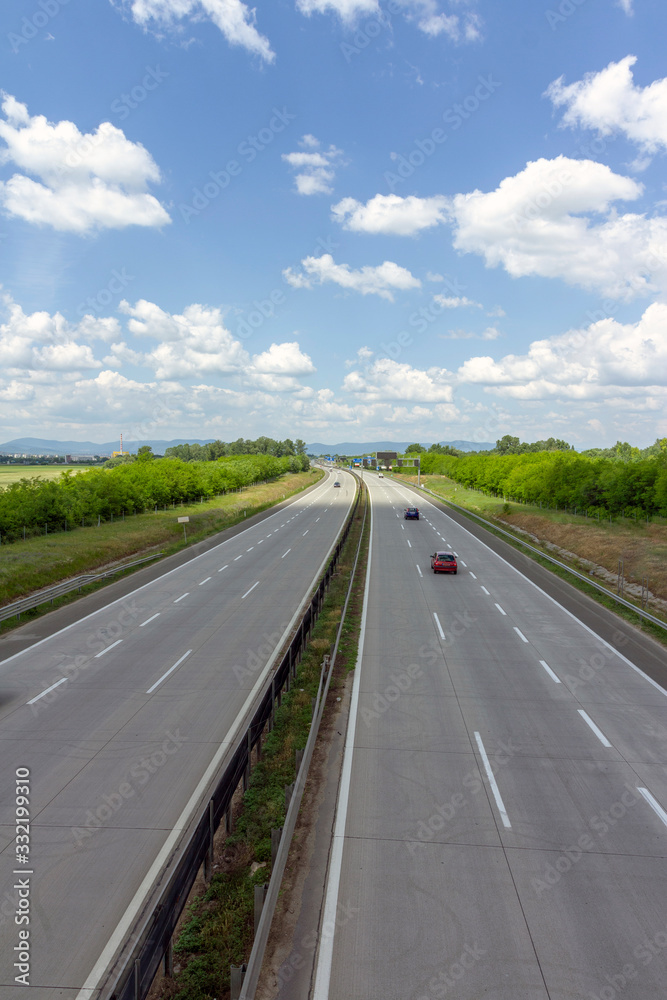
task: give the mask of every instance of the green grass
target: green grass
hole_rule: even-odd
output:
[[[183,526],[176,521],[179,516],[190,516],[190,522],[186,525],[187,545],[199,541],[244,519],[244,511],[249,516],[299,492],[319,479],[323,474],[319,469],[303,473],[285,474],[276,480],[217,497],[201,504],[196,503],[133,516],[95,527],[78,528],[73,531],[56,533],[0,546],[0,605],[14,601],[33,592],[71,577],[94,571],[122,560],[137,559],[157,551],[172,553],[185,546]]]
[[[364,493],[309,644],[298,667],[296,680],[277,711],[274,726],[263,745],[261,759],[254,767],[234,832],[216,854],[215,860],[224,870],[214,875],[206,891],[191,901],[174,950],[182,969],[173,979],[162,981],[157,995],[163,1000],[226,1000],[229,996],[229,965],[240,965],[249,958],[253,934],[254,886],[268,882],[271,874],[271,829],[282,826],[285,818],[285,786],[296,780],[295,751],[306,746],[312,718],[312,698],[316,695],[323,656],[331,649],[338,628],[359,541],[365,502]],[[344,671],[355,663],[358,640],[358,624],[363,596],[368,538],[366,531],[343,632],[347,632],[343,651],[338,658],[329,693],[329,707],[334,702]],[[251,875],[250,868],[253,861],[267,864]],[[356,621],[356,632],[347,622]]]

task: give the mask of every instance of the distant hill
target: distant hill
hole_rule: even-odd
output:
[[[118,440],[111,442],[100,443],[73,441],[60,441],[27,437],[13,440],[0,445],[0,453],[38,455],[110,455],[114,451],[119,450],[120,444]],[[214,439],[181,438],[167,441],[151,439],[144,439],[136,441],[123,440],[123,450],[135,453],[140,446],[149,445],[155,454],[164,454],[166,448],[186,443],[195,443],[202,444],[211,443]]]
[[[410,444],[415,443],[413,439],[406,442],[346,442],[330,445],[317,442],[307,445],[308,453],[316,455],[327,455],[331,454],[350,455],[370,454],[376,451],[395,451],[399,453],[403,453]],[[495,442],[474,442],[458,440],[454,441],[440,441],[441,446],[448,445],[462,451],[481,451],[490,450],[495,447]],[[426,447],[430,447],[431,442],[419,442]]]

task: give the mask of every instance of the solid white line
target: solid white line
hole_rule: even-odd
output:
[[[32,699],[25,704],[32,705],[40,699],[63,683],[67,681],[67,678],[61,678],[61,679],[43,691],[37,696]]]
[[[199,583],[199,586],[201,586],[205,584],[207,582],[211,580],[211,577],[209,576]]]
[[[341,875],[345,831],[349,799],[360,686],[361,667],[364,647],[369,599],[373,532],[373,509],[371,496],[370,509],[370,539],[357,660],[355,668],[339,793],[329,865],[329,871],[321,926],[327,928],[328,933],[322,935],[318,955],[313,1000],[328,1000],[336,923],[336,915]]]
[[[560,684],[561,682],[560,680],[554,672],[548,665],[544,660],[539,660],[541,665],[553,680],[556,683]]]
[[[593,721],[583,709],[579,709],[578,712],[605,747],[611,747],[612,745]]]
[[[483,761],[485,770],[497,805],[500,813],[503,824],[506,828],[511,829],[511,824],[502,799],[484,747],[480,734],[477,732],[474,733]]]
[[[161,615],[160,614],[159,612],[154,615],[142,623],[139,627],[143,627],[151,622]]]
[[[409,547],[412,547],[411,544],[410,540],[408,538],[407,542]]]
[[[259,584],[258,580],[256,583],[252,585],[250,589],[242,596],[242,600],[250,594],[255,588]]]
[[[237,561],[242,558],[242,554],[235,557],[233,561]]]
[[[514,629],[517,634],[521,639],[523,642],[528,643],[528,640],[518,627],[514,626]]]
[[[118,640],[97,654],[96,653],[94,658],[99,658],[106,654],[109,651],[122,642],[122,639],[118,639]]]
[[[484,593],[490,596],[490,593],[482,584],[481,588]]]
[[[173,603],[177,603],[189,595],[189,592],[186,592],[173,602]]]
[[[637,789],[651,807],[656,813],[663,823],[667,826],[667,813],[648,790],[645,788],[637,786]]]
[[[503,616],[506,616],[506,613],[502,607],[497,603],[494,604]]]
[[[229,564],[226,564],[217,571],[220,572],[221,572],[227,568]]]
[[[417,564],[416,568],[421,578],[423,575],[419,565]]]
[[[469,575],[474,579],[477,579],[476,575],[471,571]]]
[[[291,548],[289,548],[281,557],[281,559],[285,557],[290,551],[291,553]]]
[[[446,637],[441,625],[438,615],[434,612],[433,614],[441,639],[445,640]]]
[[[148,689],[147,694],[151,694],[162,682],[165,679],[191,654],[192,650],[188,650],[181,658]]]

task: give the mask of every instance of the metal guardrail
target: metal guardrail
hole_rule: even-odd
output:
[[[563,563],[515,535],[498,526],[493,522],[441,496],[435,492],[425,487],[416,487],[412,484],[404,484],[428,494],[443,503],[456,509],[466,516],[472,517],[479,521],[483,526],[490,528],[518,543],[537,555],[583,581],[603,594],[629,609],[642,618],[667,631],[667,623],[661,620],[614,593],[596,581]]]
[[[83,586],[160,557],[164,552],[159,552],[152,555],[117,567],[98,574],[85,574],[45,589],[13,603],[0,608],[0,622],[16,616],[19,620],[21,613],[30,610],[55,599],[76,589],[80,591]]]
[[[203,865],[210,865],[213,855],[213,838],[224,817],[229,830],[232,799],[240,783],[247,787],[252,752],[261,739],[265,726],[272,728],[275,710],[280,704],[283,691],[289,691],[300,657],[321,610],[325,594],[336,567],[359,503],[360,493],[358,489],[354,504],[321,580],[279,665],[270,677],[249,724],[238,740],[231,757],[221,776],[188,841],[181,849],[179,858],[172,868],[162,876],[163,887],[151,912],[144,916],[143,926],[138,928],[124,947],[99,995],[99,1000],[145,1000],[160,965],[167,954],[179,919],[198,872]]]

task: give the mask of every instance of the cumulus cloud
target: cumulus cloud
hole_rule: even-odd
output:
[[[0,182],[0,203],[8,214],[35,224],[49,225],[58,230],[84,233],[94,229],[123,228],[130,225],[161,226],[170,222],[170,217],[154,196],[146,192],[148,182],[160,182],[160,172],[154,160],[141,144],[129,141],[121,130],[107,122],[101,124],[94,133],[81,133],[73,122],[64,120],[54,124],[42,116],[30,117],[26,106],[5,93],[2,104],[5,119],[0,121],[0,137],[6,145],[0,151],[0,163],[14,165],[24,172],[14,174],[8,181]]]
[[[339,163],[343,152],[331,144],[327,150],[320,149],[320,142],[313,135],[305,135],[299,143],[303,150],[282,155],[282,159],[297,171],[295,178],[297,192],[302,195],[325,194],[330,194],[332,190],[331,185],[335,176],[335,168]]]
[[[192,21],[207,19],[215,24],[230,44],[240,46],[257,55],[267,62],[272,62],[275,58],[268,39],[259,33],[256,27],[255,10],[250,8],[240,0],[119,0],[123,7],[129,10],[135,22],[146,29],[150,26],[170,26],[186,17]]]
[[[301,263],[305,273],[294,272],[290,267],[282,271],[286,281],[295,288],[310,288],[315,283],[320,284],[332,282],[346,289],[356,291],[364,295],[375,294],[393,302],[393,290],[407,290],[421,287],[421,282],[406,269],[391,261],[384,261],[379,267],[366,266],[354,271],[346,264],[336,264],[330,254],[325,254],[318,258],[308,256]]]
[[[71,324],[58,312],[52,315],[44,311],[27,314],[7,293],[2,298],[6,320],[0,324],[0,370],[11,377],[26,371],[72,373],[101,368],[102,364],[95,358],[89,344],[80,342],[92,332],[91,317],[79,324]]]
[[[452,374],[445,369],[436,367],[421,370],[388,358],[378,358],[362,370],[355,370],[345,376],[343,385],[346,390],[369,401],[395,400],[440,403],[449,403],[453,401]]]
[[[253,371],[264,374],[270,374],[288,376],[295,376],[313,374],[316,370],[310,357],[301,350],[298,342],[294,341],[280,344],[272,343],[269,349],[262,353],[254,356],[252,365]]]
[[[667,148],[667,78],[660,79],[643,88],[635,86],[632,69],[637,60],[636,56],[629,55],[618,62],[612,62],[600,72],[586,74],[582,80],[566,85],[562,76],[550,84],[545,93],[556,107],[566,108],[560,125],[593,129],[603,136],[621,133],[637,145],[644,154],[652,155]]]
[[[349,196],[332,207],[332,218],[349,230],[373,234],[411,236],[426,228],[430,228],[446,221],[447,198],[443,196],[424,198],[410,196],[403,198],[395,194],[385,195],[377,194],[364,205]]]
[[[575,160],[560,156],[552,160],[541,159],[530,163],[517,175],[505,178],[495,191],[458,194],[451,199],[449,210],[454,226],[454,246],[460,251],[481,254],[490,267],[501,265],[513,276],[537,275],[562,278],[568,283],[599,291],[613,298],[625,299],[667,288],[667,217],[648,218],[639,214],[618,214],[613,202],[638,199],[644,188],[634,180],[614,173],[605,165],[588,160]]]
[[[457,308],[468,307],[483,308],[482,304],[463,296],[445,296],[438,294],[433,297],[435,302],[444,308],[452,309]]]
[[[667,339],[664,332],[667,324],[667,304],[652,303],[637,323],[622,324],[612,318],[600,320],[583,329],[572,330],[552,338],[532,342],[526,355],[508,355],[497,361],[488,356],[470,358],[458,369],[457,376],[459,382],[483,385],[503,395],[525,400],[538,400],[558,397],[571,399],[608,401],[611,391],[644,395],[648,387],[664,387],[667,383]]]

